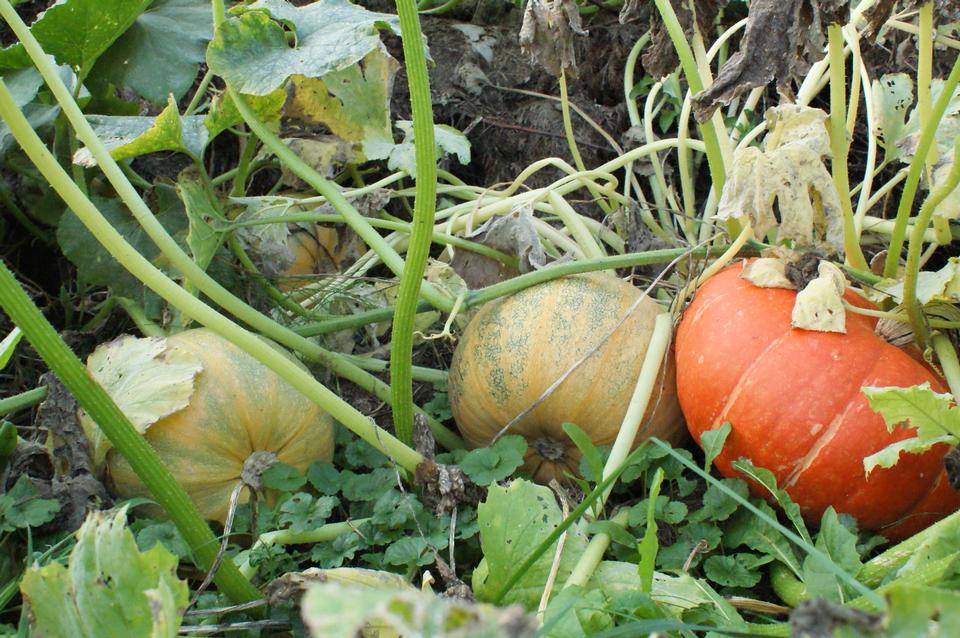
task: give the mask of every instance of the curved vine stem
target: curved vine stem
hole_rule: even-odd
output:
[[[415,180],[416,191],[410,237],[405,266],[401,275],[391,339],[391,381],[393,418],[395,430],[400,440],[411,446],[413,439],[413,415],[412,360],[414,321],[432,238],[436,206],[437,171],[431,96],[419,18],[414,0],[397,0],[396,4],[400,25],[411,102],[415,147]],[[448,306],[444,309],[449,313],[452,309]]]

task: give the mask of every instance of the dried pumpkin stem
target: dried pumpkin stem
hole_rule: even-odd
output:
[[[216,538],[189,497],[166,468],[153,449],[138,432],[102,387],[90,377],[85,367],[60,337],[16,281],[4,262],[0,261],[0,305],[15,324],[22,329],[27,339],[58,377],[76,398],[81,406],[100,426],[112,444],[126,459],[157,501],[167,512],[190,547],[200,567],[209,571],[218,556]],[[215,579],[221,590],[236,603],[260,599],[260,594],[242,574],[228,557],[220,566]],[[5,84],[0,80],[0,113],[11,128],[29,123],[16,121],[7,107],[13,102]],[[77,188],[64,172],[61,178]]]

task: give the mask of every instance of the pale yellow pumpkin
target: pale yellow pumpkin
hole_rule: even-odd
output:
[[[464,438],[473,447],[486,446],[513,419],[530,406],[583,355],[593,349],[612,330],[642,293],[636,287],[609,274],[597,273],[563,277],[486,304],[465,328],[452,360],[449,379],[449,399],[453,415]],[[596,445],[610,445],[615,439],[632,396],[656,318],[664,310],[647,297],[605,343],[554,390],[547,399],[506,433],[523,435],[529,444],[524,469],[540,482],[578,471],[580,453],[561,427],[565,422],[576,423]],[[672,352],[668,357],[635,443],[651,435],[674,442],[682,441],[685,430],[676,397]]]
[[[185,407],[149,425],[143,435],[207,519],[224,522],[227,513],[230,494],[240,480],[244,464],[253,452],[273,452],[281,462],[303,471],[314,461],[331,461],[334,447],[334,434],[332,418],[271,370],[226,339],[207,329],[193,329],[167,337],[165,353],[183,353],[194,356],[203,367],[194,379],[194,388]],[[111,447],[104,457],[107,485],[116,495],[124,498],[150,495],[123,456]],[[241,502],[248,500],[248,490],[243,490]]]

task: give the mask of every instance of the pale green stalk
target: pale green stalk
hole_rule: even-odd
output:
[[[586,168],[579,151],[574,133],[570,112],[570,102],[567,87],[565,72],[562,68],[559,76],[560,100],[562,120],[565,135],[574,163],[578,170],[585,172]],[[596,202],[606,214],[610,214],[613,208],[592,188],[588,187]]]
[[[640,427],[643,422],[655,386],[662,378],[661,374],[664,358],[672,338],[673,330],[672,316],[667,313],[661,313],[656,318],[641,368],[621,426],[603,470],[603,477],[608,476],[623,463],[637,442],[638,435],[642,434]],[[609,490],[600,497],[601,506],[605,502],[609,495]]]
[[[611,540],[609,534],[601,532],[594,535],[581,555],[562,588],[563,589],[573,586],[586,587],[603,558],[606,551],[609,547]],[[624,508],[611,518],[609,522],[614,525],[626,526],[629,516],[629,509]]]
[[[849,144],[846,126],[846,94],[845,61],[843,47],[843,37],[840,24],[830,24],[828,28],[830,71],[830,95],[831,107],[830,122],[831,162],[833,181],[839,197],[843,217],[844,249],[846,262],[856,268],[866,270],[868,266],[861,250],[854,221],[849,189],[848,167],[847,163]]]
[[[560,218],[575,240],[587,259],[605,258],[606,254],[587,227],[582,218],[563,198],[551,191],[547,191],[547,199],[556,215]]]
[[[931,342],[944,377],[947,381],[951,394],[955,397],[960,396],[960,362],[958,359],[957,351],[948,335],[939,332],[932,335]]]

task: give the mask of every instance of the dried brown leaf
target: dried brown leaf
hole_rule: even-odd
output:
[[[712,85],[694,97],[694,112],[699,121],[706,120],[720,104],[727,104],[746,91],[776,80],[778,91],[792,97],[791,81],[804,77],[812,62],[823,57],[827,40],[826,27],[833,23],[845,24],[848,18],[849,4],[843,0],[820,2],[809,0],[754,0],[750,5],[748,21],[740,50],[725,63]]]
[[[520,51],[530,56],[533,61],[540,64],[553,75],[558,76],[563,72],[570,76],[575,76],[577,72],[574,43],[574,35],[586,35],[587,31],[582,29],[578,7],[575,0],[530,0],[525,11],[519,35]]]
[[[675,48],[658,11],[652,10],[650,23],[651,35],[651,42],[643,54],[641,60],[645,71],[656,79],[661,79],[674,71],[679,63]],[[698,30],[702,34],[709,34],[721,9],[727,5],[730,0],[692,0],[670,0],[672,6],[688,42],[692,40],[694,19],[695,15]],[[621,12],[621,22],[623,22],[623,12]]]

